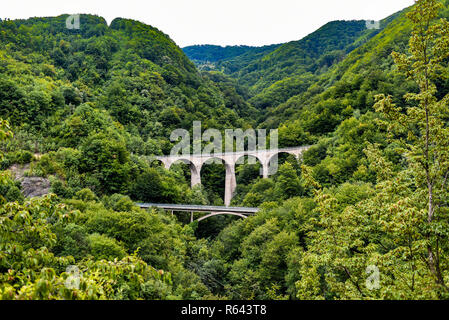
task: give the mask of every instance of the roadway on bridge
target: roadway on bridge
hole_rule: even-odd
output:
[[[199,212],[222,213],[237,213],[245,215],[251,215],[257,213],[259,210],[259,208],[237,207],[212,206],[192,205],[167,204],[143,203],[135,204],[141,208],[150,208],[154,207],[159,208],[170,211],[193,212]]]

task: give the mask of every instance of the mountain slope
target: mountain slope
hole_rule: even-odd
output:
[[[354,112],[358,114],[368,112],[374,103],[374,96],[379,93],[393,94],[396,102],[404,103],[403,94],[417,89],[402,77],[397,75],[393,67],[392,51],[404,51],[407,45],[411,30],[410,23],[405,16],[406,9],[382,21],[386,25],[384,29],[365,43],[351,52],[340,62],[323,74],[319,78],[306,92],[293,96],[286,102],[269,109],[265,115],[266,119],[262,125],[277,126],[284,121],[291,122],[291,119],[298,119],[305,131],[317,134],[332,132],[339,123],[346,118],[352,116]]]
[[[274,107],[286,101],[291,97],[304,92],[314,83],[318,80],[318,76],[324,73],[335,64],[343,60],[347,54],[373,37],[395,17],[393,16],[381,23],[379,30],[367,29],[365,21],[334,21],[327,24],[300,40],[274,46],[261,47],[259,51],[246,49],[245,53],[213,62],[213,68],[220,70],[237,80],[238,85],[245,88],[251,98],[249,102],[257,108],[262,110]],[[226,51],[234,48],[226,48],[203,46],[187,48],[195,58],[216,57],[226,56]],[[197,65],[205,60],[195,60]]]
[[[51,114],[69,107],[73,109],[82,103],[91,103],[96,107],[108,110],[115,119],[124,125],[138,128],[140,135],[146,138],[150,135],[149,125],[165,128],[155,136],[166,138],[171,130],[178,127],[190,128],[193,118],[203,121],[217,127],[241,125],[241,118],[246,116],[238,111],[246,112],[249,108],[243,101],[241,105],[227,106],[225,102],[226,97],[213,82],[202,78],[193,64],[169,37],[153,27],[132,20],[117,18],[108,26],[103,18],[89,15],[81,15],[80,30],[68,30],[65,25],[66,14],[58,17],[8,21],[0,22],[0,53],[2,57],[2,77],[0,87],[5,89],[0,96],[0,117],[9,118],[13,124],[46,122]],[[43,101],[29,101],[34,99],[31,93],[41,87],[43,82],[48,82],[44,87],[47,97],[38,98]]]
[[[182,48],[184,52],[190,59],[194,61],[207,62],[218,62],[224,60],[229,60],[233,58],[247,54],[257,54],[263,52],[268,52],[273,50],[282,45],[280,43],[276,45],[270,45],[258,47],[248,46],[243,45],[239,46],[224,46],[226,47],[215,45],[197,45],[189,46]]]
[[[179,203],[197,201],[195,197],[207,202],[202,190],[195,193],[189,189],[188,176],[181,167],[176,173],[153,168],[145,156],[157,154],[169,154],[176,141],[170,141],[171,133],[177,129],[192,130],[192,121],[201,121],[203,129],[212,128],[220,129],[253,127],[259,111],[249,105],[232,84],[201,76],[195,66],[169,37],[155,28],[133,20],[117,18],[108,26],[103,18],[90,15],[80,15],[80,30],[67,30],[65,22],[68,15],[54,17],[0,22],[0,118],[9,120],[15,133],[14,139],[1,147],[7,154],[5,162],[0,162],[0,168],[4,170],[24,157],[29,160],[33,153],[44,154],[41,162],[32,165],[30,174],[45,177],[54,176],[52,191],[63,197],[69,197],[86,187],[101,196],[117,193],[125,194],[137,201]],[[211,199],[220,198],[212,194]]]
[[[246,61],[246,57],[252,59],[270,52],[282,45],[278,44],[276,45],[270,45],[258,47],[246,46],[225,46],[225,47],[214,45],[195,45],[182,48],[183,50],[188,57],[201,69],[209,68],[211,70],[220,68],[224,70],[224,65],[229,68],[231,64],[230,61],[237,59],[242,62]],[[237,66],[233,66],[233,70],[237,71]],[[226,70],[227,73],[234,72],[230,70]]]
[[[256,59],[243,68],[231,74],[238,79],[240,83],[247,85],[255,92],[259,92],[275,82],[284,78],[309,72],[313,73],[322,68],[330,65],[338,58],[354,49],[352,45],[354,41],[364,35],[368,37],[378,32],[378,30],[367,30],[365,21],[334,21],[328,23],[319,29],[300,40],[286,43],[260,58]]]

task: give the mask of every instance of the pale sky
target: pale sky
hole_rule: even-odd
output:
[[[109,24],[116,17],[135,19],[155,27],[167,34],[181,47],[194,44],[241,45],[252,45],[256,46],[281,43],[300,39],[331,20],[357,20],[361,19],[380,20],[400,10],[413,4],[415,0],[220,0],[149,0],[145,1],[129,0],[116,1],[112,0],[0,0],[0,18],[8,18],[12,19],[82,13],[96,14],[105,18]]]

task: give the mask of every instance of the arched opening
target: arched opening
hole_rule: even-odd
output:
[[[279,167],[286,163],[290,163],[296,171],[299,176],[301,171],[300,163],[296,157],[296,156],[287,152],[279,152],[271,157],[269,160],[268,171],[270,177],[274,178],[278,175]]]
[[[152,168],[157,168],[161,167],[165,168],[165,164],[160,160],[158,159],[154,159],[154,158],[147,161],[149,162],[149,166]]]
[[[187,159],[179,159],[171,164],[169,170],[174,173],[177,179],[187,186],[189,190],[184,189],[182,193],[180,201],[174,202],[175,204],[179,203],[194,204],[203,205],[208,204],[201,201],[202,195],[197,193],[200,192],[201,194],[201,180],[200,173],[197,167],[194,163]],[[180,211],[178,212],[174,210],[172,212],[181,223],[188,224],[191,222],[191,217],[192,213],[188,212]],[[198,213],[193,213],[194,220],[201,215]]]
[[[149,159],[149,167],[145,167],[139,170],[139,173],[136,178],[131,181],[128,191],[128,193],[133,200],[137,202],[148,203],[180,203],[183,199],[184,191],[180,188],[173,188],[173,185],[185,185],[186,187],[190,186],[190,179],[188,170],[184,170],[184,166],[189,166],[183,163],[175,164],[168,171],[165,160]]]
[[[181,159],[183,160],[178,160],[171,164],[169,170],[175,172],[179,177],[184,178],[184,180],[189,186],[191,185],[191,181],[192,175],[191,168],[194,166],[193,163],[186,159]]]
[[[226,179],[227,173],[229,174],[231,167],[221,159],[215,158],[211,158],[205,162],[202,166],[201,172],[202,184],[209,200],[209,204],[219,206],[224,206]],[[214,238],[230,223],[235,220],[241,219],[240,217],[229,215],[217,215],[216,216],[212,216],[198,222],[199,226],[195,232],[196,237],[201,238]]]
[[[202,216],[198,215],[195,215],[197,221],[198,227],[195,231],[195,235],[198,239],[203,238],[212,239],[216,238],[223,229],[231,223],[238,220],[242,219],[242,217],[236,214],[218,214],[214,215],[210,214],[204,214],[203,212]]]
[[[207,194],[209,202],[212,205],[223,206],[224,204],[223,200],[225,195],[225,185],[227,164],[221,159],[215,158],[211,158],[203,163],[200,174],[202,178],[202,184]]]
[[[255,181],[263,177],[263,173],[262,162],[255,156],[243,156],[239,158],[236,162],[235,168],[236,180],[237,185],[231,205],[236,206],[241,205],[244,197],[248,193],[252,186]]]
[[[285,200],[290,198],[304,195],[304,191],[303,184],[301,180],[301,168],[299,162],[295,156],[287,153],[279,153],[271,158],[269,169],[270,176],[270,180],[272,183],[272,199],[269,201],[274,201]]]

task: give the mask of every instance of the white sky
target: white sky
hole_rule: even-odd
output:
[[[326,23],[333,20],[371,19],[379,20],[414,3],[414,0],[220,0],[149,0],[145,1],[129,0],[116,1],[112,0],[0,0],[0,18],[7,18],[11,19],[59,15],[65,13],[69,14],[84,13],[96,14],[105,18],[109,24],[114,18],[119,17],[135,19],[155,27],[167,34],[181,47],[194,44],[245,45],[260,45],[280,43],[300,39]]]

